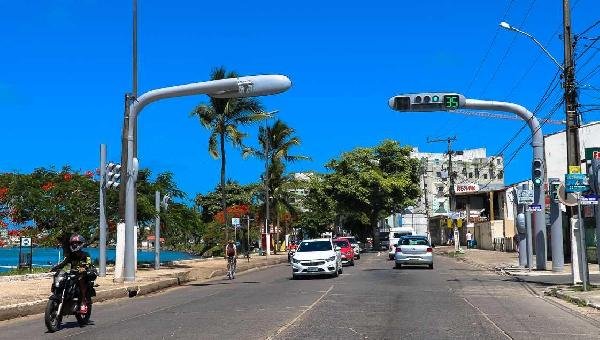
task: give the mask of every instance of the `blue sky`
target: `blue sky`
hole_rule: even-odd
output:
[[[443,112],[429,113],[397,113],[387,107],[387,98],[399,93],[430,91],[456,91],[470,98],[504,100],[519,103],[533,111],[558,69],[528,38],[497,27],[503,19],[537,37],[559,61],[563,61],[561,1],[532,0],[478,1],[333,1],[314,2],[250,1],[220,2],[139,0],[139,94],[157,88],[207,80],[212,68],[222,65],[243,75],[264,74],[286,74],[294,86],[284,94],[261,99],[267,110],[279,110],[278,117],[294,128],[304,143],[294,152],[312,157],[312,161],[289,165],[289,171],[322,170],[325,162],[359,146],[373,146],[385,139],[395,139],[424,151],[443,152],[445,144],[427,144],[427,137],[437,138],[456,135],[455,149],[486,147],[489,155],[495,155],[523,124],[518,121],[485,119]],[[98,168],[100,143],[108,144],[109,159],[119,160],[124,93],[131,90],[131,1],[97,0],[16,1],[0,0],[0,114],[2,118],[2,153],[0,171],[30,172],[33,168],[68,165],[83,170]],[[204,95],[157,102],[144,109],[139,118],[139,157],[141,166],[150,168],[153,172],[172,171],[179,186],[190,196],[212,190],[219,181],[220,161],[212,159],[207,152],[208,132],[188,114],[197,104],[209,100]],[[264,166],[257,160],[242,160],[238,151],[228,147],[228,177],[245,184],[257,180]],[[572,0],[573,33],[579,33],[600,19],[596,0]],[[527,144],[505,169],[508,183],[529,177],[531,150]],[[578,61],[578,78],[583,79],[600,64],[599,50],[592,46]],[[599,103],[600,75],[592,73],[583,83],[593,86],[581,91],[582,104]],[[537,114],[541,120],[560,99],[560,85]],[[503,153],[507,160],[528,135],[526,128]],[[599,120],[598,110],[584,114],[584,121]],[[257,127],[250,127],[248,144],[255,144]],[[589,38],[600,36],[600,24],[584,35]],[[577,51],[581,53],[592,40],[581,39]],[[563,120],[564,108],[559,108],[551,117]],[[544,133],[556,132],[559,126],[544,125]]]

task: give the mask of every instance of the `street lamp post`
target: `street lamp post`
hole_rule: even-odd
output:
[[[236,78],[232,78],[202,82],[157,89],[145,93],[130,104],[129,121],[127,136],[127,170],[125,206],[125,232],[124,281],[135,281],[135,232],[134,228],[135,222],[135,187],[139,167],[137,158],[132,157],[135,142],[134,133],[134,128],[137,124],[137,117],[143,108],[151,103],[161,99],[201,94],[206,94],[218,98],[234,98],[269,95],[283,92],[291,87],[291,81],[284,75],[258,75]]]

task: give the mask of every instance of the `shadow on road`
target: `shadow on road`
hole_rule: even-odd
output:
[[[88,326],[93,326],[94,324],[93,320],[90,320],[87,325],[83,326],[80,326],[77,321],[71,321],[64,323],[61,324],[59,330],[55,333],[57,333],[64,329],[83,328],[87,327]],[[52,334],[51,332],[47,331],[46,334]]]
[[[194,286],[199,287],[208,286],[219,285],[238,284],[258,284],[261,282],[255,281],[238,281],[234,280],[230,280],[218,282],[208,283],[192,283],[187,285],[190,286]]]

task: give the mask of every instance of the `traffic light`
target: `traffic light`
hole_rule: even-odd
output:
[[[120,176],[121,176],[120,172],[121,166],[120,164],[116,164],[111,162],[112,163],[107,164],[106,167],[106,180],[105,178],[106,187],[111,188],[109,187],[113,187],[115,188],[119,186],[120,182]]]
[[[419,93],[417,94],[407,94],[395,96],[390,99],[388,104],[393,109],[399,111],[437,111],[454,110],[463,106],[466,100],[464,96],[456,93]]]
[[[532,178],[534,186],[539,186],[543,184],[543,163],[541,159],[534,159],[532,167],[533,174]]]
[[[560,182],[556,181],[558,182],[551,182],[550,185],[549,190],[550,188],[550,198],[552,202],[557,203],[559,202],[559,192]]]

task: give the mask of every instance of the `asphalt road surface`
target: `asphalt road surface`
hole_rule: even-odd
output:
[[[387,252],[382,255],[364,254],[355,267],[344,267],[344,274],[337,278],[318,278],[291,280],[291,268],[283,265],[239,275],[232,281],[222,279],[206,283],[195,282],[157,294],[95,304],[90,325],[80,328],[73,317],[66,319],[62,329],[52,334],[46,332],[42,314],[17,320],[0,322],[0,339],[47,339],[80,337],[86,339],[571,339],[600,339],[600,323],[548,299],[537,296],[525,285],[515,281],[512,277],[502,276],[440,256],[435,257],[435,269],[418,268],[394,270],[392,261],[387,261]]]

